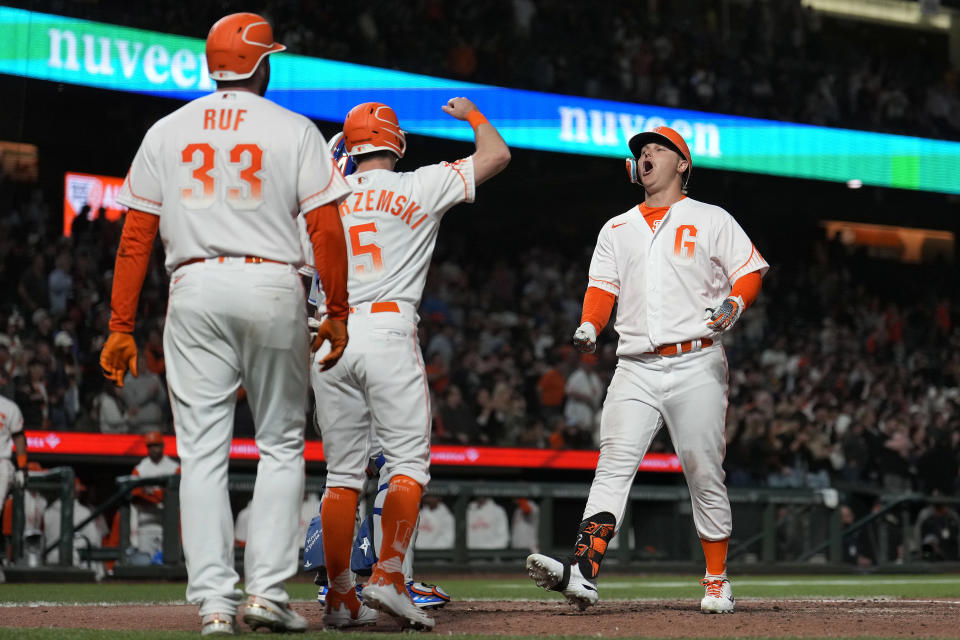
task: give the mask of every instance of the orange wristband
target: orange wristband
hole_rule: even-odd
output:
[[[480,125],[485,123],[489,124],[489,122],[485,116],[478,110],[473,111],[468,113],[466,119],[473,128],[475,129]]]
[[[26,454],[17,454],[17,465],[19,469],[25,469],[28,463],[28,459]]]

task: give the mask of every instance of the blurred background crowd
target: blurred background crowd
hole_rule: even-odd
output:
[[[612,1],[587,11],[583,3],[558,0],[497,0],[468,3],[433,0],[356,6],[307,0],[274,0],[263,11],[291,52],[490,84],[805,123],[960,140],[960,90],[956,69],[946,62],[945,40],[919,31],[824,18],[795,1]],[[707,182],[709,200],[731,208],[771,265],[760,298],[724,340],[730,368],[726,466],[728,485],[735,487],[845,487],[876,493],[909,491],[960,496],[960,306],[957,270],[950,261],[905,264],[829,241],[815,221],[758,224],[796,206],[773,179],[755,183],[756,190],[717,188],[719,172],[694,172],[691,197]],[[492,227],[527,215],[549,220],[556,199],[530,207],[511,196],[526,185],[505,176],[485,189],[488,240],[461,220],[477,214],[456,208],[445,220],[421,305],[420,338],[431,388],[434,444],[594,449],[604,393],[616,365],[614,322],[601,335],[597,354],[581,355],[572,346],[596,232],[604,220],[620,212],[609,193],[596,196],[595,209],[576,218],[573,231],[557,213],[558,237],[493,238]],[[139,377],[128,376],[122,390],[104,382],[97,359],[107,332],[112,271],[123,222],[78,215],[70,237],[63,237],[60,175],[37,185],[9,181],[0,173],[0,392],[17,401],[28,428],[113,433],[172,433],[162,343],[167,281],[159,243],[151,260],[138,313]],[[42,9],[27,1],[11,5],[196,37],[225,12],[250,9],[229,1],[184,4],[152,0],[130,3],[50,1]],[[75,107],[97,110],[113,124],[118,146],[134,147],[148,125],[173,105],[126,96]],[[910,193],[911,206],[858,210],[830,201],[823,183],[806,183],[814,218],[893,215],[900,225],[916,223],[930,194]],[[472,548],[484,548],[484,530],[501,542],[508,513],[490,499],[471,506]],[[564,191],[548,154],[518,153],[509,172],[526,172],[538,187]],[[513,547],[535,546],[535,502],[508,504]],[[953,510],[918,518],[954,541],[960,536],[960,518]],[[450,533],[444,504],[434,495],[424,508],[438,535]],[[862,537],[844,542],[853,564],[875,555],[876,542]],[[429,162],[450,159],[451,145],[411,136],[411,150],[430,145]],[[243,396],[238,399],[237,436],[253,436],[252,420]],[[449,548],[450,540],[434,541],[421,530],[423,548]],[[61,141],[52,152],[94,155]],[[670,440],[662,431],[651,451],[670,452]],[[610,184],[624,179],[604,165],[600,178]],[[844,504],[844,525],[854,522],[854,511]],[[873,191],[874,204],[895,190]],[[578,193],[559,193],[574,206]],[[565,155],[564,166],[582,162]]]
[[[805,242],[757,240],[772,264],[760,298],[725,339],[730,365],[730,388],[727,427],[729,484],[737,486],[826,486],[837,480],[872,483],[890,489],[956,492],[960,446],[960,340],[955,299],[956,271],[942,264],[911,265],[875,258],[818,237]],[[552,448],[596,448],[599,408],[616,363],[614,322],[601,336],[598,354],[582,355],[572,348],[569,337],[578,323],[592,241],[588,235],[579,255],[539,246],[499,256],[459,250],[457,237],[436,252],[421,307],[420,336],[433,398],[435,443]],[[154,253],[144,289],[138,323],[139,377],[128,376],[122,389],[104,383],[97,360],[107,329],[113,261],[122,223],[103,220],[76,227],[70,239],[34,222],[57,217],[44,193],[32,191],[15,216],[3,218],[0,247],[0,393],[17,400],[28,428],[143,433],[156,429],[172,431],[165,386],[162,337],[166,282],[159,247]],[[252,435],[252,424],[241,397],[238,414],[238,435]],[[654,444],[654,450],[670,451],[665,431]]]
[[[568,0],[494,0],[466,3],[435,0],[355,5],[314,0],[274,0],[260,10],[275,26],[278,38],[291,52],[488,84],[806,123],[960,140],[960,84],[956,69],[946,65],[945,41],[919,31],[828,19],[797,0],[682,0],[615,0],[587,9],[582,3]],[[211,24],[230,11],[252,10],[227,0],[204,3],[173,3],[159,0],[135,3],[82,3],[82,17],[198,37],[193,25]],[[70,0],[52,0],[50,12],[70,14],[78,9]]]

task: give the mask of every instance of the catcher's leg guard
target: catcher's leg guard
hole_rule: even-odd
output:
[[[578,537],[573,554],[570,559],[570,564],[577,564],[583,576],[589,580],[595,581],[608,544],[615,532],[616,526],[616,518],[611,512],[601,512],[582,521],[579,528]]]

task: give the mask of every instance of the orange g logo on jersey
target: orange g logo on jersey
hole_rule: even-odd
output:
[[[693,259],[695,251],[697,228],[693,225],[682,225],[677,228],[675,240],[675,245],[674,252],[676,256],[688,259]]]

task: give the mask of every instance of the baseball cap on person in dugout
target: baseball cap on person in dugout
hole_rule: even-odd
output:
[[[217,21],[210,29],[206,42],[206,56],[209,75],[211,79],[228,81],[245,79],[251,77],[265,57],[269,54],[285,50],[285,46],[274,41],[272,28],[268,21],[261,16],[253,13],[242,12],[228,15]]]
[[[154,445],[164,445],[163,434],[159,431],[154,430],[154,431],[147,432],[144,436],[144,441],[147,446]]]
[[[639,157],[644,146],[651,143],[661,144],[681,155],[688,162],[688,167],[685,173],[683,181],[684,187],[688,183],[692,169],[692,158],[687,144],[683,137],[675,130],[666,126],[660,126],[648,131],[641,132],[630,138],[628,145],[634,158],[627,158],[628,172],[632,182],[639,184],[635,161]]]

